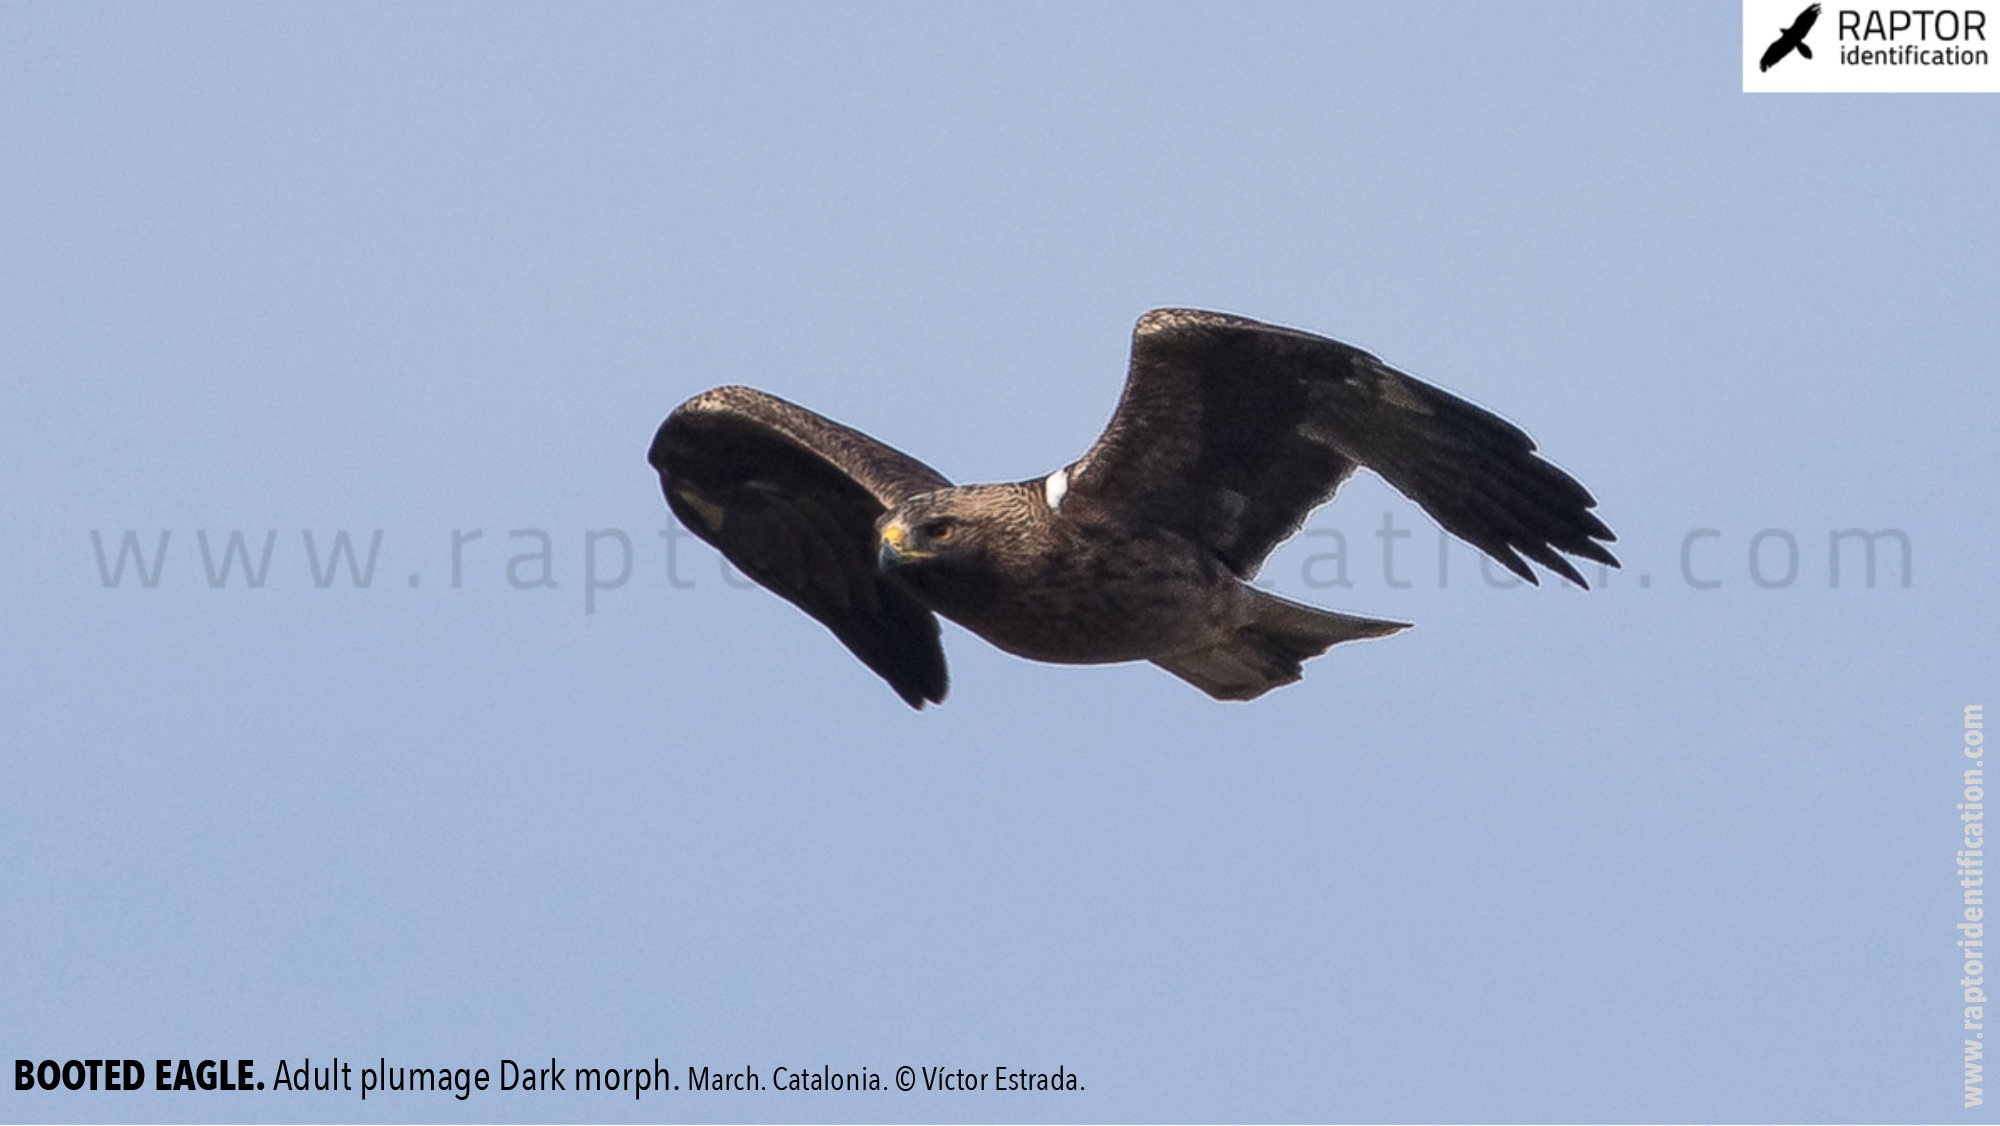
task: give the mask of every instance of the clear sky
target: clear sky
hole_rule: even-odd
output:
[[[5,5],[0,24],[0,1060],[219,1058],[350,1064],[355,1092],[0,1092],[0,1119],[1995,1120],[1961,1105],[1962,708],[2000,703],[1994,643],[2000,282],[2000,99],[1975,96],[1743,96],[1736,4],[1030,6]],[[1626,567],[1592,590],[1497,588],[1417,510],[1372,478],[1351,484],[1261,576],[1287,596],[1417,627],[1311,661],[1303,682],[1248,705],[1220,705],[1150,665],[1066,669],[1014,660],[947,626],[953,688],[944,706],[913,713],[817,625],[672,529],[644,451],[666,411],[709,385],[748,382],[865,429],[965,482],[1039,477],[1082,451],[1116,402],[1132,321],[1162,304],[1222,309],[1338,337],[1510,417],[1597,495]],[[500,1092],[499,1060],[603,1068],[875,1074],[883,1093]],[[896,1092],[903,1066],[1077,1074],[1075,1092]],[[377,1064],[497,1072],[473,1095],[358,1092]]]

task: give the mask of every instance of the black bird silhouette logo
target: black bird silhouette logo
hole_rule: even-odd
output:
[[[1780,36],[1765,50],[1760,63],[1760,71],[1767,71],[1795,49],[1803,58],[1812,59],[1812,53],[1804,40],[1820,15],[1821,5],[1814,2],[1801,12],[1790,27],[1782,30]]]

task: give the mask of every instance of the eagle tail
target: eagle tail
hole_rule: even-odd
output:
[[[1801,40],[1795,48],[1802,57],[1809,60],[1813,58],[1811,49]]]
[[[1257,698],[1271,689],[1300,680],[1303,663],[1339,642],[1384,636],[1406,628],[1407,624],[1340,614],[1316,609],[1259,591],[1247,590],[1251,600],[1252,619],[1222,643],[1156,660],[1152,662],[1217,699],[1245,701]]]

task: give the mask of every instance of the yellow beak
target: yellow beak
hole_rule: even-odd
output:
[[[909,542],[907,528],[899,521],[889,523],[883,528],[878,553],[878,568],[885,569],[903,561],[927,558],[931,553],[913,548]]]

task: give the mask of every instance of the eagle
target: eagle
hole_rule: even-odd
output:
[[[1806,59],[1812,59],[1812,52],[1805,42],[1805,38],[1820,15],[1821,7],[1820,3],[1813,3],[1802,11],[1789,28],[1782,29],[1779,38],[1768,46],[1760,61],[1760,72],[1767,71],[1795,49]]]
[[[1373,470],[1449,530],[1534,584],[1530,559],[1580,587],[1588,585],[1565,554],[1617,567],[1603,542],[1616,541],[1582,484],[1541,457],[1525,432],[1484,409],[1394,369],[1366,351],[1316,335],[1217,312],[1159,308],[1137,320],[1124,392],[1106,429],[1079,459],[1040,478],[957,487],[929,465],[813,411],[750,387],[720,386],[682,403],[662,423],[648,453],[672,513],[749,577],[816,618],[913,708],[944,701],[948,681],[937,616],[951,619],[1009,654],[1068,665],[1148,660],[1219,700],[1248,700],[1301,678],[1302,663],[1342,641],[1390,635],[1406,625],[1304,606],[1250,585],[1262,561],[1360,466]]]

